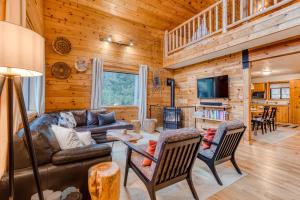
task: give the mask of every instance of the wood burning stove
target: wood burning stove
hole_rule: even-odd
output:
[[[169,107],[164,107],[163,116],[164,116],[163,127],[165,129],[178,129],[182,127],[182,111],[180,108],[176,108],[175,105],[175,80],[173,79],[168,78],[167,81],[167,85],[171,87],[171,100],[170,98],[171,106]]]

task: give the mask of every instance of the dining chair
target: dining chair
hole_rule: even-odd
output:
[[[277,107],[272,107],[269,117],[267,120],[267,124],[269,125],[270,132],[272,131],[272,127],[274,132],[277,128],[276,121]]]
[[[162,132],[159,138],[154,156],[151,155],[144,150],[146,146],[136,146],[127,142],[124,143],[128,146],[124,182],[124,186],[126,186],[129,168],[133,170],[145,185],[150,196],[151,200],[155,200],[156,198],[155,192],[169,186],[186,179],[195,200],[199,199],[192,181],[192,170],[199,148],[202,138],[200,132],[196,129],[189,129],[185,128],[183,129],[169,130]],[[144,158],[149,158],[152,162],[151,166],[146,167],[142,165]]]
[[[237,164],[235,157],[235,153],[238,146],[246,129],[246,128],[242,122],[236,120],[234,121],[227,121],[220,124],[214,137],[213,141],[208,141],[204,139],[202,140],[206,142],[211,143],[210,149],[203,149],[201,146],[197,157],[205,163],[206,163],[212,172],[216,180],[219,185],[223,185],[223,184],[216,170],[215,166],[230,160],[236,170],[239,174],[243,174]]]
[[[255,134],[257,134],[257,131],[260,126],[262,130],[262,134],[265,134],[263,133],[267,132],[267,122],[269,115],[270,106],[264,106],[264,108],[262,116],[257,118],[254,118],[250,121],[252,121],[252,131],[255,131]]]

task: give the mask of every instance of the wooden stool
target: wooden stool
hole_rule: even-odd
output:
[[[136,133],[140,133],[141,127],[141,125],[140,120],[131,120],[131,124],[133,125],[133,129]]]
[[[88,186],[90,194],[92,200],[119,200],[120,194],[120,169],[118,165],[114,162],[105,162],[98,164],[90,168],[88,172]]]
[[[156,129],[157,119],[145,119],[143,123],[143,130],[145,130],[145,131],[150,133],[154,133]]]

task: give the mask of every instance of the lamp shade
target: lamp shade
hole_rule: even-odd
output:
[[[45,54],[45,41],[43,37],[37,33],[24,27],[3,21],[0,21],[0,74],[22,76],[26,77],[35,76],[41,76],[44,70]]]

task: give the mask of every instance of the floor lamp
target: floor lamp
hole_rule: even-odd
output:
[[[13,129],[13,91],[15,90],[24,129],[25,137],[27,143],[29,155],[31,160],[34,177],[39,197],[40,200],[44,200],[40,183],[40,179],[35,151],[33,145],[23,96],[21,78],[22,77],[41,76],[43,72],[44,66],[45,42],[43,37],[32,31],[23,27],[3,21],[0,21],[0,95],[6,82],[7,89],[7,120],[9,148],[8,150],[9,154],[8,158],[9,194],[9,199],[14,199],[14,166]]]

